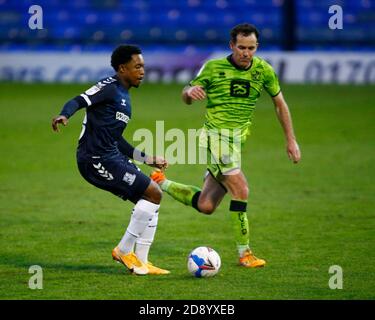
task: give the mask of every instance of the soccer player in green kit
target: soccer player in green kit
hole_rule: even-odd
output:
[[[286,139],[286,150],[289,158],[295,163],[299,161],[301,156],[294,132],[291,118],[288,107],[282,95],[277,76],[271,66],[264,60],[254,55],[258,46],[259,31],[252,25],[248,24],[241,24],[234,27],[231,31],[230,47],[233,53],[227,57],[210,60],[204,64],[198,74],[182,92],[182,98],[185,103],[190,105],[193,101],[207,99],[206,119],[200,141],[200,145],[206,147],[209,157],[215,161],[209,161],[206,175],[202,189],[195,186],[181,184],[167,179],[163,171],[154,171],[150,177],[159,184],[163,190],[177,200],[196,209],[205,214],[212,214],[228,191],[231,197],[231,201],[229,209],[232,219],[239,257],[239,265],[250,268],[262,267],[266,264],[265,260],[257,258],[249,247],[249,228],[247,214],[247,203],[249,191],[247,180],[241,169],[241,147],[250,133],[250,127],[255,104],[263,88],[271,96]]]

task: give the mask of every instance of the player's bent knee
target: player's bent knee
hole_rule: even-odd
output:
[[[205,203],[199,203],[198,205],[200,213],[201,212],[205,214],[212,214],[214,212],[216,208],[212,203],[207,202]]]
[[[247,200],[249,195],[249,189],[246,185],[245,187],[243,187],[241,195],[243,200]]]
[[[249,195],[249,188],[246,186],[244,186],[240,188],[235,190],[235,192],[231,192],[234,194],[232,194],[233,198],[243,200],[247,200]]]

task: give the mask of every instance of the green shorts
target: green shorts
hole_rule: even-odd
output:
[[[233,170],[241,168],[241,151],[243,144],[240,139],[233,138],[232,136],[215,131],[202,130],[199,141],[200,151],[206,153],[207,169],[216,179],[220,175],[229,175]]]

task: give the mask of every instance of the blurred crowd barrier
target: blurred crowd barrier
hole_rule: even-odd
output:
[[[115,73],[110,66],[110,52],[92,53],[46,52],[42,53],[38,52],[0,52],[0,81],[38,82],[69,82],[74,83],[93,82]],[[272,64],[279,77],[281,82],[290,83],[352,83],[356,84],[369,83],[375,83],[375,55],[371,53],[354,53],[302,52],[266,52],[258,54]],[[145,81],[154,83],[161,82],[167,83],[171,82],[188,83],[197,73],[203,63],[208,59],[223,57],[229,55],[230,51],[199,52],[187,53],[164,51],[145,51],[144,56],[146,64],[146,76]]]

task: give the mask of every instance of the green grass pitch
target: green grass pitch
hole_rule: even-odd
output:
[[[228,195],[214,215],[204,216],[164,195],[160,211],[159,226],[150,256],[152,263],[171,270],[170,276],[153,276],[139,277],[128,274],[124,267],[112,261],[111,251],[123,234],[129,220],[132,205],[90,185],[80,176],[75,163],[75,151],[84,111],[78,112],[58,135],[50,129],[50,119],[59,112],[65,101],[82,92],[88,85],[1,84],[0,88],[0,295],[0,299],[375,299],[375,293],[375,104],[374,86],[284,86],[283,92],[290,107],[302,153],[302,162],[295,166],[287,159],[284,138],[269,97],[264,93],[257,106],[252,133],[244,151],[243,168],[250,184],[249,215],[252,248],[258,256],[266,259],[268,264],[264,269],[248,270],[238,266],[230,220]],[[146,85],[131,91],[133,106],[133,118],[125,134],[130,141],[136,128],[155,129],[155,120],[164,120],[167,128],[201,128],[204,115],[204,104],[184,106],[180,98],[181,85]],[[216,278],[198,279],[189,276],[186,267],[187,254],[194,248],[203,245],[212,246],[222,257],[222,267]],[[201,185],[205,165],[171,165],[167,172],[169,177],[187,183]],[[31,290],[28,286],[30,265],[40,265],[43,269],[43,290]],[[343,289],[331,290],[328,285],[331,265],[340,265],[343,271]],[[151,172],[149,167],[141,166],[145,173]]]

